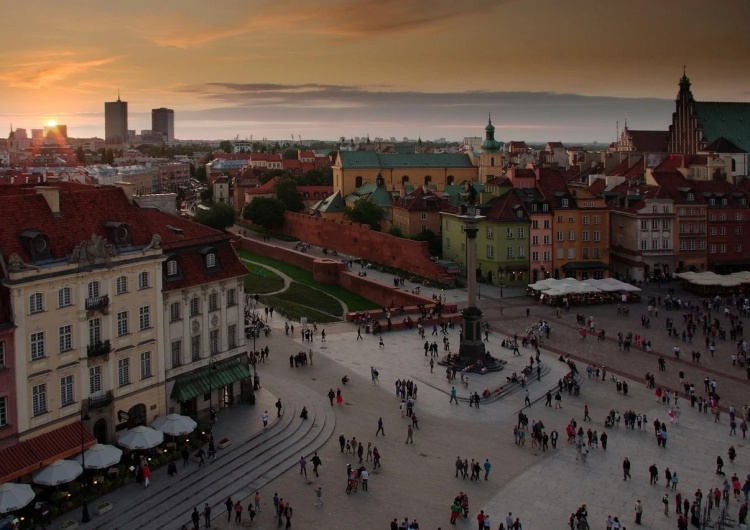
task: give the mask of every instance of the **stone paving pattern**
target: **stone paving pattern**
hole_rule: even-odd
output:
[[[458,520],[457,528],[476,528],[476,514],[481,508],[492,516],[494,530],[510,511],[521,518],[524,530],[566,528],[568,515],[584,502],[588,505],[590,525],[603,528],[607,514],[620,516],[626,527],[633,528],[633,502],[640,498],[644,505],[643,527],[656,529],[677,528],[672,494],[669,517],[663,516],[664,468],[679,472],[679,491],[692,500],[693,491],[721,485],[714,472],[716,455],[723,456],[728,477],[735,471],[742,478],[750,471],[747,443],[740,437],[730,435],[726,414],[718,424],[681,400],[680,425],[669,425],[665,409],[643,385],[645,371],[656,372],[658,384],[677,385],[677,368],[670,355],[672,344],[666,337],[663,318],[680,314],[661,311],[647,336],[667,359],[667,373],[657,372],[657,353],[618,353],[616,341],[580,340],[575,323],[576,307],[558,319],[553,309],[535,304],[520,291],[506,288],[502,299],[497,288],[482,286],[481,305],[493,326],[488,349],[510,363],[503,372],[486,376],[470,375],[469,390],[457,387],[460,395],[503,383],[505,377],[528,362],[530,349],[514,358],[499,346],[504,333],[521,332],[540,317],[552,323],[552,340],[543,343],[542,362],[551,371],[529,385],[533,405],[525,409],[527,415],[562,433],[557,449],[548,451],[514,445],[512,432],[518,410],[523,408],[524,393],[520,391],[478,409],[448,403],[450,386],[438,365],[431,375],[417,331],[385,332],[383,349],[371,334],[357,342],[355,325],[343,323],[325,326],[328,342],[320,343],[319,334],[311,344],[283,334],[284,319],[271,318],[272,336],[258,340],[258,348],[270,345],[270,361],[258,367],[262,386],[255,406],[239,405],[220,411],[216,434],[233,439],[231,447],[218,451],[216,461],[199,469],[194,462],[184,469],[179,463],[177,477],[167,477],[165,468],[153,472],[148,490],[134,483],[104,497],[115,505],[113,512],[93,518],[88,528],[191,528],[190,512],[208,501],[213,507],[212,529],[249,526],[245,511],[242,525],[227,521],[223,502],[228,494],[246,504],[256,489],[261,491],[263,510],[255,520],[255,529],[275,528],[271,499],[275,491],[295,508],[291,528],[387,529],[392,519],[417,518],[422,529],[449,528],[449,505],[460,490],[470,495],[470,518]],[[586,462],[576,461],[574,447],[565,441],[564,427],[573,416],[581,425],[584,404],[588,404],[593,422],[582,424],[601,433],[609,409],[632,410],[666,421],[670,435],[666,450],[656,446],[652,425],[641,432],[609,427],[608,450],[592,449]],[[566,370],[557,360],[560,351],[571,352],[583,372],[586,358],[632,380],[627,397],[617,393],[613,382],[584,378],[580,397],[563,396],[561,411],[543,406],[543,395]],[[731,342],[720,342],[714,360],[705,351],[699,367],[680,363],[700,391],[706,370],[716,378],[725,403],[741,408],[748,393],[743,371],[730,363]],[[357,465],[357,458],[341,454],[337,438],[340,434],[376,444],[382,456],[382,468],[371,473],[369,492],[346,493],[345,464]],[[407,420],[400,417],[394,384],[396,378],[413,379],[419,387],[416,411],[420,423],[412,444],[405,444]],[[577,311],[593,315],[611,338],[618,330],[640,332],[640,315],[646,304],[632,304],[630,318],[618,317],[614,306],[591,306]],[[454,477],[456,456],[492,461],[489,481],[472,482]],[[301,477],[297,463],[303,454],[308,458],[317,450],[323,462],[318,479],[308,463],[308,478]],[[288,356],[304,348],[314,350],[313,366],[289,368]],[[340,386],[346,403],[330,407],[325,393]],[[622,481],[621,462],[626,455],[632,460],[632,481]],[[655,462],[659,470],[660,484],[649,487],[648,467]],[[284,416],[276,421],[274,403],[279,396],[284,404]],[[445,292],[450,301],[460,301],[466,294],[459,289]],[[264,432],[259,416],[267,409],[273,421]],[[378,416],[384,419],[386,437],[375,437]],[[322,486],[324,507],[314,507],[316,487]],[[731,465],[725,453],[731,443],[737,450],[737,460]],[[379,386],[370,381],[370,365],[379,369]],[[306,422],[297,417],[303,405],[311,411]],[[389,283],[391,278],[376,272],[367,274]],[[458,346],[458,329],[450,335],[453,348]],[[352,382],[342,387],[341,376],[348,374]],[[731,500],[733,518],[740,504]],[[442,355],[442,335],[436,338]]]

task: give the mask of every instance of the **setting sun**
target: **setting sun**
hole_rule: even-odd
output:
[[[55,127],[57,126],[57,122],[54,120],[51,119],[47,121],[47,126],[50,127]]]

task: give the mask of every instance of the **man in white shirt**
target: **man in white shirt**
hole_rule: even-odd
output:
[[[369,474],[367,470],[363,469],[360,475],[360,477],[362,481],[363,491],[368,491],[368,484]]]

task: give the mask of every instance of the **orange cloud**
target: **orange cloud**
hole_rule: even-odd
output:
[[[67,58],[74,55],[70,52],[57,52],[59,53],[46,55],[44,59],[39,58],[9,66],[0,76],[0,81],[10,87],[32,89],[39,89],[55,85],[61,81],[72,77],[85,75],[115,61],[117,57],[109,57],[86,60],[71,60]]]

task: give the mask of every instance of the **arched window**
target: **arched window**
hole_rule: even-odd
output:
[[[116,281],[116,292],[118,295],[122,294],[127,293],[128,289],[128,278],[125,276],[119,276]]]
[[[139,285],[139,289],[145,289],[149,287],[150,287],[150,277],[149,273],[144,271],[145,272],[140,273],[138,277]]]
[[[446,179],[446,185],[452,185],[455,179],[455,177],[451,175],[448,175]]]
[[[72,305],[72,297],[71,288],[67,287],[63,287],[58,292],[58,307],[66,307]]]
[[[101,290],[100,282],[96,281],[93,281],[88,284],[87,289],[87,298],[90,300],[99,298]]]
[[[424,185],[429,185],[432,179],[431,176],[428,175],[424,177]]]
[[[495,165],[495,159],[496,158],[492,157],[490,159],[490,165],[493,166]]]
[[[33,314],[42,312],[44,310],[43,303],[44,299],[42,293],[35,293],[29,296],[29,313]]]
[[[355,187],[357,188],[361,187],[363,182],[363,178],[361,176],[357,176],[355,179]]]
[[[405,175],[401,177],[401,185],[404,186],[409,182],[409,176]]]

